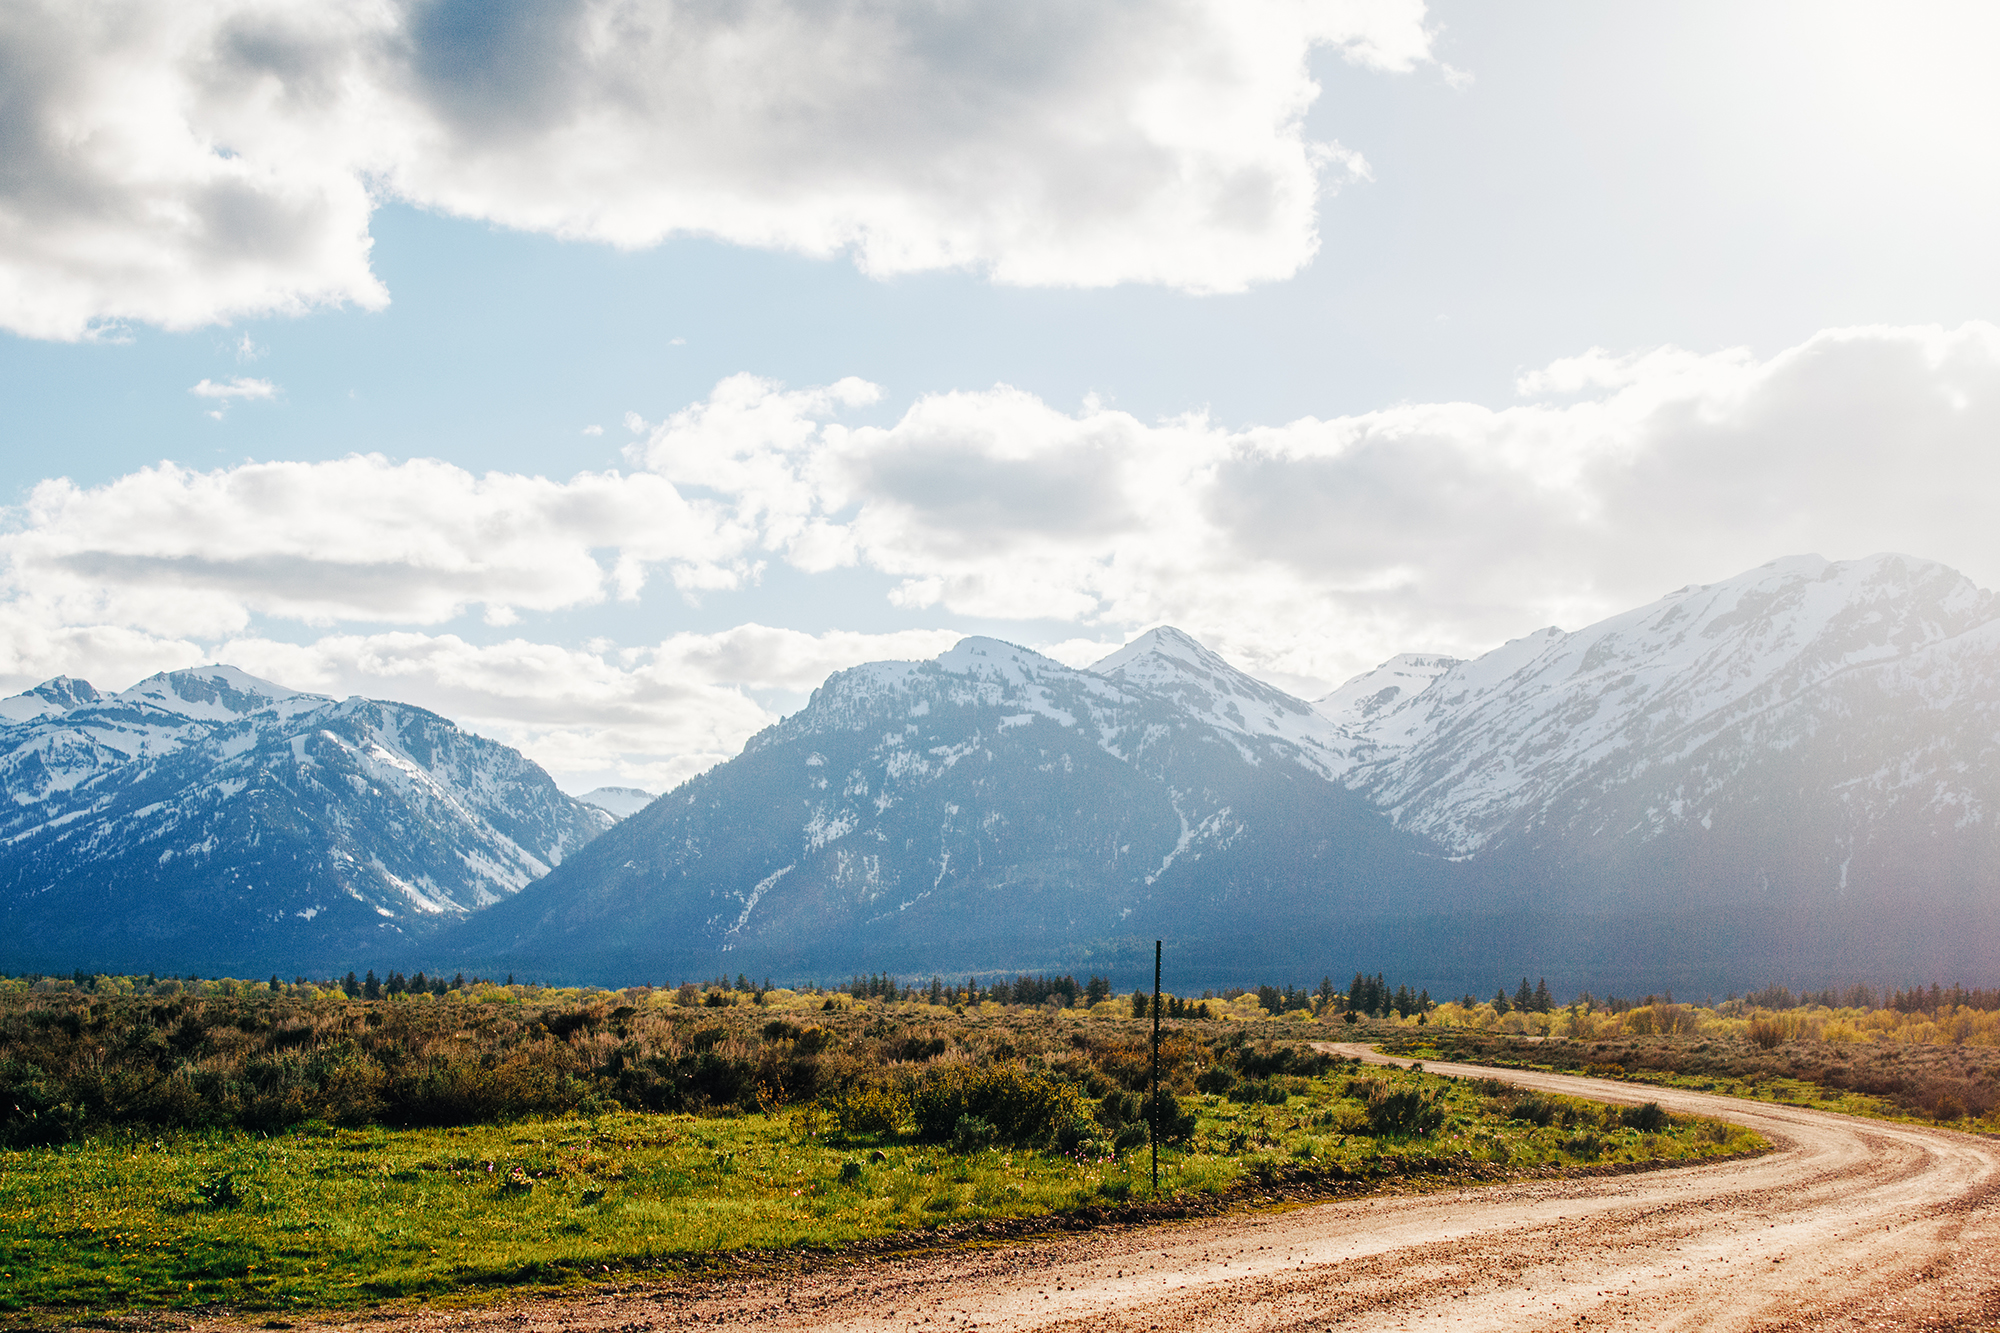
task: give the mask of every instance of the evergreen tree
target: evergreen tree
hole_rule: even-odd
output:
[[[1143,1018],[1147,1016],[1150,1002],[1148,994],[1142,989],[1133,991],[1131,998],[1132,1017],[1137,1018]]]
[[[1534,1012],[1534,995],[1524,975],[1513,998],[1513,1007],[1524,1012]]]
[[[1504,1015],[1509,1012],[1512,1008],[1504,988],[1498,989],[1492,1003],[1497,1014]]]
[[[1111,987],[1107,978],[1096,975],[1092,975],[1084,991],[1088,1002],[1092,1006],[1108,998],[1111,992]]]
[[[350,999],[358,997],[361,992],[361,983],[354,972],[350,970],[341,984],[343,990]]]
[[[281,990],[281,984],[277,975],[273,974],[270,979],[269,984],[269,990],[274,993]]]
[[[371,1001],[380,999],[382,994],[381,984],[371,968],[366,974],[363,980],[362,989],[364,997]]]
[[[1554,1007],[1552,996],[1546,984],[1546,979],[1539,979],[1533,996],[1535,1012],[1546,1013],[1552,1012]]]

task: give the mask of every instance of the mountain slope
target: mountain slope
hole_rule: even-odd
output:
[[[1539,935],[1575,969],[1726,988],[1756,977],[1896,981],[2000,972],[2000,600],[1945,566],[1893,554],[1836,564],[1810,555],[1779,560],[1718,584],[1691,587],[1574,633],[1544,630],[1447,669],[1363,716],[1365,686],[1321,707],[1353,737],[1345,780],[1397,822],[1462,863],[1454,910],[1543,920]]]
[[[225,666],[157,675],[117,695],[101,695],[81,682],[57,680],[1,705],[0,753],[0,957],[17,966],[318,970],[414,938],[520,890],[610,825],[611,817],[562,794],[539,768],[510,748],[461,732],[445,719],[408,705],[300,694]]]
[[[1435,873],[1419,847],[1318,772],[1319,757],[1290,740],[1188,710],[1179,674],[1189,657],[1171,637],[1156,647],[1173,662],[1149,664],[1128,653],[1105,675],[1076,670],[997,640],[972,638],[932,661],[876,663],[835,674],[801,712],[754,738],[741,756],[687,783],[625,821],[519,896],[455,927],[449,941],[468,964],[555,976],[620,975],[675,979],[726,969],[830,977],[867,969],[1111,968],[1164,930],[1181,945],[1199,932],[1206,965],[1221,973],[1271,962],[1272,923],[1283,922],[1282,957],[1341,915],[1379,913],[1369,891],[1385,876],[1416,886]],[[1200,662],[1206,701],[1242,701],[1256,692]],[[1298,717],[1302,705],[1279,710],[1279,722],[1311,736],[1323,725]]]
[[[1811,748],[1826,795],[1866,822],[1916,801],[1913,786],[1931,784],[1921,799],[1949,820],[1991,821],[1994,791],[1996,599],[1947,567],[1891,555],[1838,564],[1809,556],[1777,561],[1723,583],[1686,589],[1574,633],[1546,629],[1437,674],[1427,686],[1364,718],[1351,705],[1329,712],[1353,734],[1354,766],[1343,775],[1406,827],[1459,854],[1551,834],[1595,838],[1650,838],[1749,798],[1766,766],[1796,770],[1786,753]]]

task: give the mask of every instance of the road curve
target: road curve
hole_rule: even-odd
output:
[[[1717,1096],[1567,1076],[1429,1062],[1434,1074],[1499,1078],[1540,1090],[1613,1102],[1657,1101],[1669,1110],[1718,1116],[1759,1131],[1777,1150],[1754,1159],[1634,1174],[1373,1198],[1178,1224],[1116,1228],[954,1255],[873,1261],[793,1279],[630,1289],[485,1311],[368,1319],[367,1326],[626,1333],[719,1324],[773,1330],[1277,1330],[1310,1328],[1436,1330],[1593,1328],[1726,1329],[2000,1328],[2000,1143],[1972,1136]],[[1393,1064],[1362,1046],[1338,1046],[1340,1053]]]

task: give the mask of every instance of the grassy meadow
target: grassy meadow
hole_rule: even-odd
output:
[[[1732,1126],[1352,1064],[1307,1045],[1351,1030],[1214,1006],[1221,1016],[1172,1023],[1162,1046],[1161,1198],[1151,1195],[1145,1086],[1151,1028],[1124,999],[1084,1006],[957,1005],[786,992],[582,992],[493,987],[372,1001],[259,985],[189,994],[0,989],[0,1308],[64,1313],[221,1306],[256,1312],[479,1297],[488,1292],[693,1269],[743,1250],[778,1255],[894,1236],[956,1244],[1057,1211],[1135,1217],[1152,1205],[1181,1208],[1734,1154],[1762,1146]]]

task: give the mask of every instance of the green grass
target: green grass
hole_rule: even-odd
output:
[[[66,1145],[0,1153],[0,1310],[102,1311],[219,1305],[264,1312],[471,1297],[499,1288],[561,1286],[639,1270],[686,1267],[723,1251],[825,1246],[981,1219],[1029,1217],[1149,1198],[1146,1151],[1077,1160],[1051,1152],[1002,1148],[964,1155],[899,1139],[833,1142],[797,1135],[812,1117],[754,1114],[725,1118],[618,1112],[461,1129],[308,1129],[268,1138],[252,1134],[108,1135]],[[1285,1103],[1239,1105],[1211,1095],[1183,1099],[1199,1118],[1191,1141],[1161,1154],[1163,1194],[1214,1199],[1253,1194],[1278,1182],[1375,1185],[1717,1156],[1762,1148],[1748,1132],[1713,1121],[1677,1118],[1656,1134],[1622,1127],[1615,1108],[1553,1098],[1523,1100],[1493,1087],[1389,1070],[1274,1082]],[[1429,1135],[1368,1134],[1368,1093],[1407,1086],[1438,1096],[1445,1123]],[[1525,1105],[1549,1124],[1512,1119]]]

